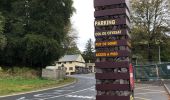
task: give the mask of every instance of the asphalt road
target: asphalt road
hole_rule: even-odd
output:
[[[78,82],[76,83],[75,84],[60,88],[52,89],[40,92],[37,92],[20,95],[3,98],[0,98],[0,100],[95,100],[95,96],[96,94],[94,84],[95,86],[95,81],[94,76],[93,74],[90,74],[86,75],[76,75],[72,76],[78,78]],[[168,100],[168,96],[163,87],[158,84],[136,84],[135,95],[135,100]]]
[[[78,82],[75,84],[67,86],[66,87],[53,89],[40,92],[31,93],[22,95],[8,97],[4,98],[0,98],[0,100],[94,100],[95,94],[95,86],[94,88],[95,82],[94,75],[90,74],[86,75],[78,75],[72,76],[78,78]]]
[[[166,100],[170,100],[170,99],[168,99],[169,97],[168,93],[166,92],[164,86],[159,83],[150,83],[148,84],[136,84],[135,93],[135,100]]]

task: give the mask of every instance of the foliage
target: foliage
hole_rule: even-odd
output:
[[[0,14],[0,34],[2,34],[4,29],[3,30],[4,26],[4,20],[5,20],[1,13]]]
[[[71,24],[70,24],[64,29],[68,31],[66,36],[64,38],[63,45],[66,52],[65,52],[67,55],[80,54],[80,51],[77,46],[76,41],[78,37],[77,36],[77,31],[73,28]]]
[[[167,7],[168,7],[167,4],[168,0],[131,0],[132,8],[132,18],[133,26],[131,34],[132,32],[132,42],[134,47],[133,50],[136,55],[142,55],[146,59],[148,59],[148,61],[152,61],[156,59],[153,58],[156,58],[158,49],[157,50],[158,46],[168,43],[167,42],[167,40],[165,35],[164,35],[166,31],[167,31],[170,29],[169,24],[170,26],[170,12]]]
[[[22,79],[35,79],[39,77],[40,76],[38,71],[35,70],[35,69],[24,67],[15,67],[11,68],[3,67],[2,68],[0,72],[0,79],[15,79],[13,78]]]
[[[0,35],[0,51],[4,49],[6,45],[6,41],[7,41],[5,36],[1,34]]]
[[[25,36],[23,40],[23,44],[25,45],[25,50],[23,60],[24,60],[23,62],[28,65],[31,66],[45,66],[53,62],[50,61],[54,61],[63,54],[63,52],[61,48],[62,48],[59,44],[55,39],[44,37],[46,36],[40,35],[29,34]]]
[[[0,64],[5,65],[12,66],[16,65],[21,66],[38,66],[45,67],[45,66],[50,64],[56,60],[62,55],[65,53],[63,43],[66,37],[68,37],[70,34],[66,28],[69,26],[70,22],[70,18],[74,12],[74,8],[72,7],[73,1],[71,0],[27,0],[28,2],[27,4],[26,0],[0,0],[0,11],[5,18],[5,24],[3,33],[7,39],[7,45],[1,53],[0,51]]]
[[[94,44],[92,40],[90,39],[89,39],[86,44],[85,51],[83,52],[83,56],[85,60],[85,62],[90,63],[94,63],[95,62],[95,58],[94,54],[95,56],[94,51]]]
[[[5,20],[3,16],[2,16],[0,12],[0,50],[2,50],[6,45],[6,37],[2,34],[4,29],[4,24]]]

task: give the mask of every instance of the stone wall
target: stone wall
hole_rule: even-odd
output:
[[[42,76],[43,78],[56,79],[54,80],[65,78],[65,70],[53,69],[43,69],[42,72]]]

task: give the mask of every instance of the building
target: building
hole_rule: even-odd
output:
[[[60,69],[60,67],[65,67],[66,73],[66,74],[71,75],[72,74],[87,73],[87,69],[88,70],[85,66],[85,61],[81,55],[79,54],[75,55],[66,55],[59,59],[60,60],[56,62],[56,66]]]
[[[95,63],[86,63],[86,67],[88,68],[90,74],[91,73],[95,73]]]

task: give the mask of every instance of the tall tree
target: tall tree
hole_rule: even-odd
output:
[[[132,8],[132,20],[133,24],[132,35],[134,48],[134,52],[138,53],[142,50],[138,49],[136,49],[140,46],[142,47],[140,48],[146,47],[147,53],[147,57],[148,61],[152,61],[155,55],[153,51],[158,48],[158,46],[159,46],[165,43],[166,40],[164,35],[167,30],[169,30],[170,22],[170,12],[168,9],[168,0],[131,0]]]
[[[3,30],[4,24],[4,18],[0,12],[0,34],[2,34],[4,29]]]
[[[0,0],[0,10],[5,18],[5,22],[4,33],[6,35],[8,42],[7,40],[8,45],[7,46],[4,50],[0,55],[0,64],[15,65],[36,66],[45,66],[56,60],[62,55],[64,54],[64,50],[63,44],[64,38],[68,35],[68,31],[65,29],[70,23],[70,18],[74,12],[74,8],[72,7],[73,1],[71,0]]]
[[[89,63],[94,63],[95,61],[94,47],[94,44],[92,40],[90,39],[89,39],[86,44],[85,49],[84,53],[83,51],[83,56],[86,62],[88,63],[91,62]]]
[[[78,37],[77,36],[77,31],[73,28],[71,24],[70,24],[64,29],[68,31],[65,37],[64,38],[63,45],[66,52],[64,53],[66,54],[70,54],[68,55],[73,54],[80,54],[81,53],[78,47],[77,48],[77,43],[76,42],[78,41],[76,41]]]
[[[4,35],[3,36],[4,24],[5,19],[4,18],[1,14],[0,12],[0,50],[1,50],[5,47],[6,43],[6,39]]]

